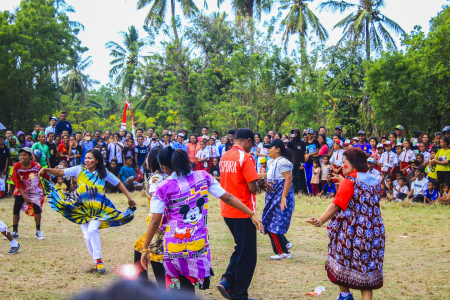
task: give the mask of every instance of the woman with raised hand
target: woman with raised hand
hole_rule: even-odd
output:
[[[327,229],[330,240],[328,247],[328,254],[325,265],[330,281],[339,286],[340,293],[338,300],[354,300],[350,289],[361,290],[362,300],[372,300],[373,289],[380,289],[383,285],[383,265],[385,242],[385,229],[380,210],[379,202],[381,197],[381,188],[379,180],[374,176],[366,172],[368,168],[366,154],[360,149],[356,147],[346,150],[343,154],[343,171],[345,178],[337,174],[332,177],[340,182],[336,196],[321,217],[305,221],[318,227],[329,221]]]
[[[97,271],[101,274],[105,272],[105,268],[102,259],[100,238],[98,229],[120,226],[128,223],[134,218],[135,202],[125,187],[116,176],[105,169],[102,156],[100,151],[96,149],[88,150],[85,157],[85,166],[77,166],[65,169],[54,169],[44,168],[39,171],[39,177],[46,173],[58,176],[72,176],[76,178],[78,186],[73,196],[67,193],[60,195],[52,183],[46,180],[42,180],[44,192],[49,201],[50,206],[68,220],[81,225],[81,227],[88,250],[96,264]],[[104,194],[104,187],[106,181],[118,187],[121,192],[125,194],[128,199],[129,208],[123,212],[117,210],[114,205]]]

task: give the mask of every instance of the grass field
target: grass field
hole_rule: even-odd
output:
[[[101,230],[102,252],[107,270],[106,275],[100,276],[92,272],[93,263],[86,248],[80,227],[68,221],[55,212],[45,202],[43,216],[42,231],[47,239],[39,240],[34,238],[35,229],[33,218],[23,215],[19,228],[21,252],[12,256],[6,255],[10,244],[2,240],[0,252],[4,257],[0,257],[0,299],[64,299],[91,288],[104,288],[119,279],[112,271],[114,265],[133,263],[133,242],[146,231],[145,217],[147,213],[146,199],[135,193],[138,208],[135,218],[131,223],[121,227]],[[450,206],[388,203],[382,203],[382,212],[386,229],[386,252],[384,266],[384,287],[374,293],[375,299],[450,299],[450,224]],[[268,257],[273,254],[268,236],[260,235],[258,239],[258,263],[249,292],[251,297],[262,299],[307,299],[312,297],[303,295],[321,284],[327,288],[321,299],[337,299],[338,289],[328,281],[324,267],[328,242],[325,227],[317,228],[303,222],[307,218],[320,216],[329,203],[326,199],[298,197],[292,223],[287,237],[294,244],[292,260],[272,261]],[[212,284],[217,283],[226,267],[234,245],[232,238],[220,214],[219,201],[211,198],[209,221],[213,268],[216,275],[212,280]],[[0,199],[0,219],[12,228],[12,215],[13,199]],[[219,293],[214,288],[196,293],[204,299],[222,299]],[[115,195],[110,198],[122,211],[126,206],[125,197]],[[258,209],[262,211],[264,198],[261,194],[258,198]],[[361,299],[359,292],[355,292],[355,299]]]

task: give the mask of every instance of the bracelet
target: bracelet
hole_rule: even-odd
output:
[[[254,217],[252,216],[256,214],[254,213],[253,211],[249,216],[250,218]]]
[[[318,218],[319,219],[315,219],[320,222],[320,226],[319,227],[323,225],[323,222]]]
[[[141,249],[141,252],[145,252],[150,251],[149,249]]]

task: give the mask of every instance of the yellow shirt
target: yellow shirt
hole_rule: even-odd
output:
[[[444,150],[445,149],[441,149],[437,151],[436,158],[440,161],[446,161],[450,160],[450,149]],[[436,171],[450,171],[450,164],[444,165],[437,164],[436,169]]]
[[[55,186],[56,189],[59,190],[66,191],[67,187],[65,183],[62,183],[60,187],[58,183],[56,183]]]

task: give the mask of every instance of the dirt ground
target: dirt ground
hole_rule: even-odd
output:
[[[79,226],[68,221],[54,211],[45,202],[43,210],[42,231],[46,240],[35,240],[34,219],[22,214],[19,231],[22,248],[18,255],[6,255],[10,244],[3,240],[0,246],[0,299],[65,299],[88,289],[105,288],[119,278],[111,271],[114,266],[133,262],[133,242],[146,231],[145,218],[147,214],[146,199],[136,192],[134,196],[138,204],[135,219],[124,227],[101,229],[102,252],[108,273],[102,276],[92,273],[93,263],[86,248]],[[425,206],[420,204],[398,203],[382,203],[382,212],[386,229],[386,252],[384,266],[384,287],[374,293],[374,299],[450,299],[449,269],[450,265],[450,217],[450,207],[437,205]],[[319,286],[323,286],[327,289],[320,299],[337,299],[339,289],[328,281],[324,267],[328,240],[325,227],[316,228],[304,222],[307,218],[320,216],[328,204],[328,200],[318,198],[298,197],[290,229],[286,237],[294,244],[291,260],[271,261],[272,250],[268,236],[258,235],[258,263],[249,292],[251,297],[259,299],[314,299],[304,294]],[[196,293],[204,299],[223,299],[214,287],[226,267],[234,246],[233,240],[220,214],[219,200],[210,197],[209,220],[213,268],[216,275],[212,280],[212,289]],[[12,228],[13,198],[0,200],[0,219]],[[125,209],[127,202],[124,196],[114,195],[110,198],[120,210]],[[262,211],[264,198],[262,194],[258,198],[258,210]],[[362,299],[357,290],[354,294],[355,299]]]

